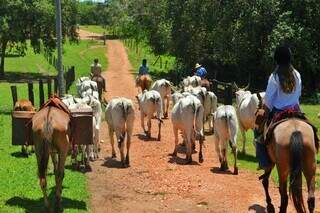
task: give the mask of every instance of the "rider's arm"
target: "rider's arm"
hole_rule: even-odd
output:
[[[275,77],[275,74],[271,74],[269,78],[267,87],[265,95],[264,100],[266,107],[270,110],[272,110],[274,103],[274,96],[275,96],[279,85],[278,84]]]

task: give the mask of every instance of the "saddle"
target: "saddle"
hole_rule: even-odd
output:
[[[314,133],[315,145],[318,152],[319,146],[319,139],[317,135],[317,128],[312,124],[310,122],[307,118],[304,113],[300,112],[290,109],[280,112],[275,114],[271,120],[267,121],[267,127],[265,131],[265,145],[268,145],[270,142],[273,136],[274,129],[280,124],[292,118],[295,118],[300,120],[303,121],[311,126],[313,130]]]
[[[40,110],[46,107],[52,106],[50,107],[55,107],[65,112],[69,115],[71,114],[68,108],[61,100],[58,96],[55,95],[53,96],[46,102],[41,106]]]

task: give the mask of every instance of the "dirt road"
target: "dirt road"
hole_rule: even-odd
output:
[[[125,48],[119,40],[107,41],[108,49],[107,55],[109,63],[108,71],[103,74],[107,81],[107,99],[117,96],[122,96],[130,98],[135,102],[136,114],[132,143],[130,152],[131,168],[122,169],[119,160],[119,153],[117,149],[117,160],[111,159],[111,148],[108,137],[106,125],[104,121],[101,129],[103,142],[99,160],[93,163],[93,171],[87,175],[90,194],[90,207],[93,212],[246,212],[250,211],[257,212],[265,212],[264,194],[262,186],[258,179],[258,174],[240,169],[238,177],[228,173],[219,173],[218,168],[219,164],[215,154],[211,136],[206,138],[204,153],[204,163],[198,164],[198,158],[196,154],[192,155],[195,162],[191,165],[183,165],[185,155],[179,152],[177,160],[168,155],[173,151],[174,139],[170,119],[164,121],[161,142],[145,140],[140,124],[139,112],[135,98],[137,91],[134,85],[134,78],[130,72],[131,68],[127,56]],[[270,188],[275,207],[279,207],[279,197],[277,188],[272,183]],[[151,135],[156,138],[156,132],[154,127]],[[157,126],[153,119],[153,127]],[[292,213],[292,202],[290,208]]]

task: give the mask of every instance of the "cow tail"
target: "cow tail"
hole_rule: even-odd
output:
[[[121,106],[122,106],[123,117],[126,122],[127,120],[127,119],[129,111],[129,107],[126,103],[126,106],[123,101]]]
[[[303,140],[302,133],[299,131],[294,131],[291,136],[290,139],[290,151],[291,155],[290,166],[291,169],[290,174],[290,183],[289,187],[290,191],[290,195],[292,198],[295,207],[298,213],[299,212],[306,212],[303,200],[302,187],[302,171],[303,149]]]

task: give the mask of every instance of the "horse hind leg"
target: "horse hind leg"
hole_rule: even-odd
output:
[[[270,213],[274,213],[275,211],[274,207],[272,203],[271,197],[270,196],[268,186],[269,188],[269,177],[271,173],[273,166],[271,169],[267,170],[265,170],[265,173],[258,179],[262,179],[262,183],[265,191],[267,206],[267,212]]]
[[[307,202],[308,204],[308,208],[310,213],[314,212],[315,206],[315,193],[314,195],[315,189],[315,167],[314,169],[313,167],[312,172],[307,173],[307,170],[309,169],[304,169],[304,172],[306,179],[308,191],[308,198]]]

